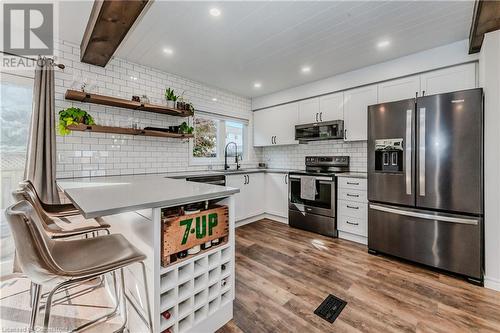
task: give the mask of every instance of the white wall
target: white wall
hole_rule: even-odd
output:
[[[104,68],[79,62],[80,46],[63,41],[56,45],[59,51],[59,61],[67,66],[64,71],[56,70],[56,112],[71,106],[78,107],[87,111],[93,116],[98,124],[113,126],[130,127],[133,122],[138,123],[139,127],[151,126],[162,127],[179,124],[187,119],[165,115],[65,100],[64,95],[67,89],[71,89],[74,79],[79,80],[83,77],[88,77],[96,84],[91,92],[131,99],[132,95],[148,95],[151,102],[164,104],[164,89],[171,86],[178,94],[185,90],[184,96],[195,105],[196,109],[252,120],[251,103],[249,99],[171,74],[120,59],[114,59]],[[189,166],[190,149],[187,140],[164,138],[79,132],[75,131],[65,137],[57,136],[57,178],[149,173],[206,169],[206,166]],[[252,127],[249,123],[249,153],[244,163],[256,164],[259,151],[252,148]],[[211,100],[217,97],[217,103]]]
[[[363,68],[317,81],[264,96],[258,97],[252,99],[252,110],[259,109],[295,100],[347,89],[358,86],[391,79],[462,63],[479,59],[478,54],[468,55],[468,41],[464,40],[439,47]]]
[[[485,285],[490,288],[495,289],[500,291],[500,29],[485,35],[481,51],[479,65],[480,71],[479,75],[480,81],[480,86],[484,88],[485,98],[485,210]]]

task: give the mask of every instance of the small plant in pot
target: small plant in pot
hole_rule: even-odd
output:
[[[95,122],[91,115],[85,111],[75,107],[71,107],[64,110],[59,111],[59,120],[58,131],[61,136],[64,136],[72,132],[67,127],[71,125],[83,124],[88,125],[95,125]]]
[[[167,88],[165,92],[165,96],[167,103],[167,107],[174,108],[176,107],[176,103],[177,97],[175,94],[173,89],[169,88]]]
[[[183,122],[179,127],[179,133],[182,134],[192,134],[194,130],[195,129],[191,126],[190,126],[185,122]]]

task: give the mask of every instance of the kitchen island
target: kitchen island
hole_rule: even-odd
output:
[[[211,332],[217,330],[232,318],[234,294],[234,200],[231,196],[240,190],[232,188],[192,182],[155,175],[135,175],[59,180],[58,185],[86,218],[100,217],[110,224],[112,233],[121,233],[134,245],[146,254],[146,267],[149,289],[154,332]],[[228,212],[228,233],[227,242],[207,249],[174,262],[167,266],[162,266],[162,253],[163,243],[162,236],[164,219],[162,214],[173,207],[182,207],[195,203],[202,203],[226,207]],[[133,265],[125,271],[127,297],[133,301],[145,316],[145,294],[139,265]],[[130,315],[128,326],[131,332],[145,331],[144,323]]]

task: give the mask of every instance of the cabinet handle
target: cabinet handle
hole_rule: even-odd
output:
[[[352,209],[357,209],[355,210],[359,209],[359,206],[354,206],[346,205],[346,207]]]
[[[358,224],[359,226],[359,223],[355,223],[347,221],[345,222],[348,224],[357,226]]]
[[[347,140],[347,129],[344,129],[344,140]]]
[[[315,120],[316,118],[316,122],[318,122],[318,113],[316,113],[315,118],[316,116]]]
[[[285,180],[285,184],[288,184],[288,174],[286,174],[284,180]]]
[[[347,184],[350,185],[359,185],[359,182],[355,182],[357,183],[347,181]]]
[[[249,175],[246,175],[247,179],[247,184],[251,183],[250,182],[250,180]]]
[[[352,197],[356,197],[356,198],[360,196],[358,195],[357,195],[346,193],[347,196]]]
[[[247,175],[244,175],[244,185],[248,184],[247,179]]]
[[[322,112],[319,113],[319,118],[322,123]]]
[[[425,90],[422,91],[422,96],[425,96]]]

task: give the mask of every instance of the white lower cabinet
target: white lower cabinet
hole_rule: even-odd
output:
[[[368,216],[367,192],[366,179],[357,178],[340,177],[338,180],[338,198],[337,205],[338,209],[337,220],[337,227],[339,231],[339,237],[366,244],[368,228],[367,224]]]
[[[265,203],[264,193],[265,179],[264,181],[265,173],[252,173],[246,174],[230,175],[226,176],[226,186],[232,187],[240,189],[240,192],[234,196],[235,204],[235,220],[238,221],[262,214],[264,213]]]
[[[226,186],[241,189],[234,197],[235,203],[235,217],[236,221],[240,221],[266,213],[280,217],[287,218],[288,214],[288,175],[281,173],[269,173],[260,172],[256,173],[229,175],[226,176]]]
[[[266,194],[265,198],[266,202],[266,208],[265,212],[269,214],[275,215],[281,217],[287,218],[288,214],[288,174],[278,173],[267,173],[265,176],[266,185],[265,183]]]

